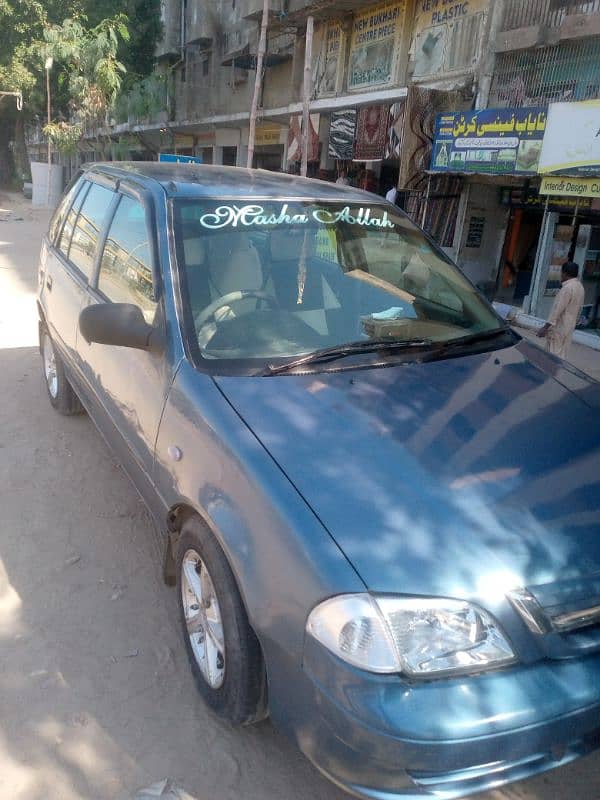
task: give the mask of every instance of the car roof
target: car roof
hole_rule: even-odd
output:
[[[84,165],[85,172],[106,175],[118,180],[129,179],[147,186],[153,182],[160,184],[169,196],[196,197],[243,198],[253,197],[287,199],[310,199],[357,203],[386,202],[384,198],[355,188],[319,180],[265,170],[215,165],[187,164],[162,162],[106,162]]]

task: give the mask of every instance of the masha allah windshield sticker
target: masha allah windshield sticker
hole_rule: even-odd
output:
[[[282,225],[300,225],[314,222],[325,225],[333,225],[339,223],[368,227],[393,229],[394,225],[389,219],[387,210],[376,217],[369,206],[351,210],[350,206],[346,206],[338,210],[319,208],[313,208],[299,212],[289,208],[289,203],[283,203],[278,211],[270,208],[266,212],[263,206],[251,204],[242,206],[230,205],[223,205],[210,212],[201,215],[199,221],[202,226],[208,229],[219,229],[227,227],[273,226]]]

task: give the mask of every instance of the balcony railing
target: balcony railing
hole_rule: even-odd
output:
[[[600,0],[589,0],[585,2],[580,2],[573,0],[506,0],[506,7],[503,28],[504,32],[538,25],[542,25],[552,28],[557,28],[561,26],[567,16],[600,14]]]

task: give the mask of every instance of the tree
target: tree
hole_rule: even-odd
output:
[[[151,74],[154,66],[156,46],[162,35],[161,6],[160,0],[84,0],[84,11],[92,28],[104,19],[113,17],[119,13],[124,13],[129,20],[130,40],[126,43],[121,43],[118,52],[118,57],[126,67],[127,73],[124,82],[127,87],[139,79]]]
[[[24,134],[25,124],[46,119],[44,54],[49,43],[44,40],[44,30],[63,27],[68,19],[80,27],[89,45],[89,34],[95,30],[98,35],[97,52],[104,52],[103,62],[91,77],[89,63],[82,54],[80,66],[82,70],[77,79],[74,61],[71,74],[67,68],[70,62],[57,59],[56,67],[50,72],[53,114],[58,121],[69,118],[74,108],[71,91],[75,91],[75,103],[83,97],[90,122],[92,111],[102,118],[122,82],[128,86],[152,70],[154,51],[162,29],[160,18],[160,0],[42,0],[0,0],[0,29],[2,33],[2,47],[0,51],[0,91],[22,91],[24,103],[23,112],[17,112],[14,101],[0,100],[0,184],[8,185],[16,174],[19,181],[29,170]],[[112,29],[117,39],[116,51],[106,46],[106,37],[113,42],[108,23],[121,13],[129,15],[133,35],[128,39],[122,36],[118,27]],[[67,42],[74,46],[73,33],[77,28],[66,26]],[[86,86],[97,87],[90,95],[84,97]],[[116,64],[124,66],[129,72],[122,71]],[[94,49],[90,43],[88,54]]]
[[[46,13],[42,3],[32,0],[0,0],[0,30],[2,30],[3,45],[0,51],[0,89],[4,91],[19,91],[23,93],[26,110],[38,80],[33,62],[34,55],[32,42],[41,37],[46,17]],[[24,125],[23,112],[18,112],[14,104],[6,98],[0,102],[0,184],[9,184],[16,167],[21,174],[26,170],[26,158],[24,142]]]
[[[53,58],[57,64],[59,76],[58,81],[67,85],[70,117],[82,128],[89,127],[97,128],[106,123],[106,116],[119,91],[126,68],[117,57],[119,41],[127,42],[130,38],[125,14],[117,14],[114,18],[105,19],[92,28],[84,27],[84,18],[76,19],[67,18],[61,25],[50,26],[44,31],[45,55]],[[47,135],[56,135],[57,127],[46,126]],[[61,130],[66,130],[64,123]]]

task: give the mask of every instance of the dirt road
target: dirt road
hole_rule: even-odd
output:
[[[170,776],[196,800],[347,800],[347,796],[321,778],[297,750],[267,724],[235,732],[206,712],[195,692],[180,639],[174,591],[162,585],[158,549],[146,511],[87,417],[63,418],[54,412],[46,399],[37,347],[35,292],[38,247],[49,216],[16,197],[0,197],[0,800],[132,800],[137,790]],[[598,800],[600,796],[600,757],[594,756],[550,775],[481,796],[476,800]]]

